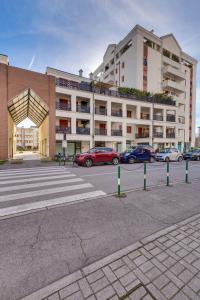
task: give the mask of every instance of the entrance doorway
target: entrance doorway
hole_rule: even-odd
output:
[[[40,157],[38,156],[49,156],[49,107],[32,89],[28,88],[8,102],[8,158],[12,158],[17,156],[25,156],[25,159],[27,159],[27,152],[22,155],[25,151],[30,151],[30,159],[35,159]],[[24,121],[26,123],[28,119],[33,122],[30,128],[21,127],[21,130],[18,126]]]

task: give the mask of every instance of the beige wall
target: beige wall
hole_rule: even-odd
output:
[[[39,128],[39,153],[44,156],[49,156],[49,117],[47,116]]]

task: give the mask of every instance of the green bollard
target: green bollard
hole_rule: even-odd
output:
[[[146,176],[146,170],[147,172],[146,166],[146,162],[144,162],[144,190],[146,190],[146,179],[147,181]]]
[[[167,162],[167,184],[165,185],[169,186],[169,162]]]
[[[185,180],[186,183],[189,183],[188,178],[188,160],[186,160],[186,167]]]
[[[120,183],[121,185],[120,178],[120,166],[118,166],[118,193],[117,193],[119,197],[121,194],[121,187]]]

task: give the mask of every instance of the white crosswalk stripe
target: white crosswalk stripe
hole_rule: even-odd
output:
[[[25,168],[1,170],[0,173],[0,218],[7,217],[19,214],[27,213],[59,205],[64,205],[78,201],[90,200],[99,197],[106,195],[102,190],[95,190],[94,186],[73,174],[69,170],[64,167],[36,167],[34,168]]]

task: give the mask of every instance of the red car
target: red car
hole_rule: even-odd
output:
[[[105,147],[96,147],[91,149],[87,152],[75,155],[74,162],[81,166],[91,167],[92,165],[96,164],[107,163],[111,163],[115,165],[117,165],[118,164],[120,159],[119,155],[116,151],[111,148]]]

